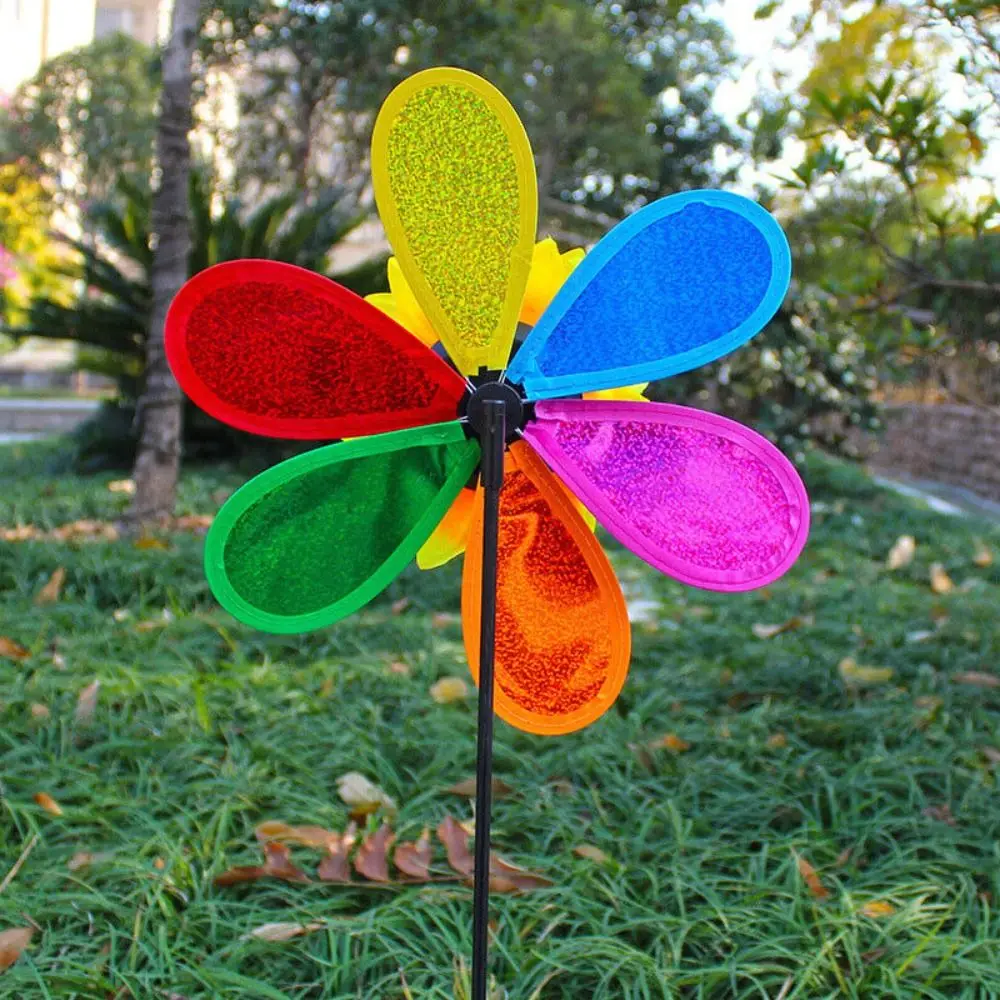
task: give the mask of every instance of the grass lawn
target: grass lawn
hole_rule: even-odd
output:
[[[1000,688],[968,672],[1000,672],[1000,531],[984,523],[942,516],[877,487],[851,467],[817,461],[808,475],[815,508],[813,537],[795,571],[763,593],[718,595],[686,589],[613,549],[619,576],[649,621],[635,623],[631,674],[615,710],[583,733],[546,741],[497,725],[497,773],[516,793],[496,804],[495,841],[503,856],[552,878],[553,888],[495,899],[494,972],[512,1000],[661,998],[1000,997],[999,737]],[[428,693],[437,678],[466,674],[458,620],[460,565],[423,575],[412,569],[374,604],[335,628],[302,637],[268,637],[240,626],[215,606],[201,574],[199,537],[177,533],[165,548],[139,548],[127,542],[0,541],[0,633],[30,648],[28,659],[0,661],[0,880],[38,836],[18,872],[0,889],[0,928],[38,925],[31,947],[0,978],[3,998],[72,1000],[452,998],[455,962],[470,951],[471,890],[454,884],[407,887],[298,885],[270,880],[218,890],[211,879],[231,865],[258,863],[252,829],[266,818],[343,830],[348,818],[335,779],[360,770],[400,802],[397,833],[408,841],[449,813],[467,820],[471,805],[442,790],[473,773],[475,699],[441,706]],[[51,446],[0,448],[0,525],[55,526],[81,518],[113,519],[128,499],[107,489],[111,475],[84,480],[51,472]],[[189,472],[182,487],[181,513],[211,512],[239,472]],[[245,935],[262,924],[289,921],[321,923],[310,935],[277,944]],[[852,690],[837,672],[843,658],[894,672]],[[903,533],[918,539],[914,562],[890,573],[885,555]],[[97,709],[89,723],[74,720],[78,694],[99,678]],[[59,601],[39,606],[34,597],[60,565],[67,575]],[[956,588],[937,595],[928,583],[931,563],[942,563]],[[801,625],[771,638],[757,638],[752,626],[783,624],[796,616]],[[797,859],[814,866],[827,897],[812,892]],[[73,871],[67,863],[78,851],[110,854]],[[585,842],[609,855],[603,864],[572,853]],[[993,548],[997,563],[976,564],[977,539]],[[63,811],[54,817],[32,799],[50,793]],[[676,750],[648,748],[669,733]],[[300,847],[294,856],[307,868],[317,860]]]

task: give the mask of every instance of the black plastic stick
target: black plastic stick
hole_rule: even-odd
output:
[[[504,401],[487,399],[483,402],[484,416],[481,434],[482,451],[481,474],[484,491],[484,514],[481,593],[477,760],[474,862],[472,1000],[487,1000],[491,801],[493,737],[494,672],[499,494],[502,487],[506,430],[506,410]]]

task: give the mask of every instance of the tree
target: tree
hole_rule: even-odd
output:
[[[164,346],[164,328],[169,305],[187,277],[187,259],[190,242],[188,191],[191,155],[188,136],[192,118],[192,60],[198,34],[200,0],[175,0],[169,39],[163,57],[163,76],[156,148],[161,181],[153,199],[153,228],[155,236],[151,276],[152,312],[148,341],[144,392],[140,400],[140,439],[133,474],[136,488],[129,516],[138,523],[169,515],[173,510],[180,457],[182,408],[180,390],[168,366]]]

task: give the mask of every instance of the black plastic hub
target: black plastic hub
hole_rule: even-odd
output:
[[[463,412],[468,419],[469,436],[480,438],[483,428],[484,410],[483,403],[487,400],[502,400],[505,406],[506,441],[509,443],[516,439],[520,430],[524,427],[529,415],[529,409],[517,384],[506,381],[500,382],[496,372],[484,372],[470,379],[476,388],[468,392],[464,400]]]

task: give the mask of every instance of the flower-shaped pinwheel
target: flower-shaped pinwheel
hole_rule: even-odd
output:
[[[795,469],[769,442],[739,423],[688,407],[614,398],[608,390],[684,372],[728,353],[760,330],[779,306],[789,279],[789,249],[777,222],[754,202],[724,192],[687,192],[652,203],[620,223],[578,263],[546,243],[534,247],[537,205],[532,153],[520,121],[500,92],[474,74],[448,68],[417,73],[390,94],[376,122],[371,160],[377,204],[396,257],[390,264],[391,294],[368,303],[324,277],[287,265],[251,259],[218,265],[197,275],[182,288],[167,318],[167,352],[173,371],[190,397],[209,413],[239,428],[278,438],[349,439],[296,456],[254,478],[226,502],[207,537],[206,571],[215,595],[235,617],[264,630],[289,633],[325,627],[368,603],[422,550],[422,565],[441,563],[464,547],[463,622],[469,663],[478,678],[482,505],[474,500],[481,449],[474,428],[484,398],[505,398],[509,433],[499,523],[496,640],[496,712],[519,729],[548,734],[576,731],[611,706],[625,681],[630,651],[629,625],[621,589],[580,505],[639,557],[682,582],[715,590],[743,590],[766,585],[790,568],[807,538],[809,502]],[[508,367],[519,319],[533,327]],[[455,368],[427,346],[439,339]],[[569,274],[551,302],[551,286]]]

